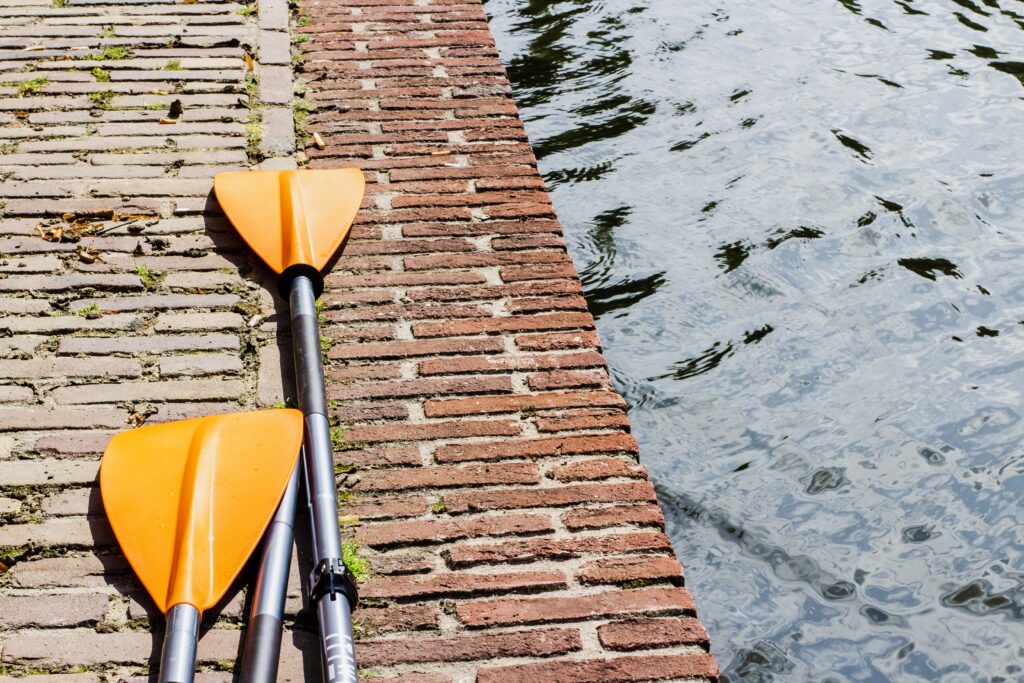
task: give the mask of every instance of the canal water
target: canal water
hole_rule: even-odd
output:
[[[1024,403],[1024,2],[1015,0],[489,0],[486,9],[611,363],[668,519],[670,533],[727,682],[809,681],[1024,681]]]

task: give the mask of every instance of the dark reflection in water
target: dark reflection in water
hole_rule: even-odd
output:
[[[1024,362],[1024,6],[1019,0],[693,0],[488,0],[493,27],[613,367],[669,520],[669,529],[728,681],[1021,681],[1024,658],[1024,424],[1020,419]]]

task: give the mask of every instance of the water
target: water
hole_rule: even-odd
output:
[[[1019,0],[690,0],[489,0],[492,27],[587,291],[618,387],[631,406],[631,419],[669,520],[669,531],[728,681],[1019,681],[1024,679],[1024,555],[1022,551],[1024,298],[1024,4]]]

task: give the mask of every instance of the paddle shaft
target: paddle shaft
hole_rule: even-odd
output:
[[[316,296],[312,280],[299,274],[292,281],[289,294],[299,407],[306,419],[302,456],[303,472],[311,522],[314,572],[310,579],[310,598],[316,605],[321,638],[321,650],[325,683],[358,683],[352,628],[350,600],[354,601],[354,585],[342,562],[342,549],[338,519],[338,503],[319,332],[316,309]],[[346,585],[353,587],[352,591],[345,591]]]
[[[258,572],[254,586],[240,672],[240,683],[275,683],[277,679],[284,607],[293,546],[295,509],[297,504],[301,461],[296,466],[270,526],[265,533]]]
[[[197,642],[200,622],[200,612],[193,606],[185,603],[171,606],[166,615],[166,632],[162,649],[158,683],[192,683],[194,677]]]

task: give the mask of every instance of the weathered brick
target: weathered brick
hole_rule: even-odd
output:
[[[510,378],[499,376],[480,376],[478,377],[431,378],[390,382],[371,382],[347,384],[329,388],[327,394],[329,398],[344,400],[363,398],[431,396],[441,394],[466,394],[511,392],[513,388]]]
[[[353,619],[362,625],[364,632],[377,635],[395,632],[429,630],[438,630],[440,615],[437,605],[427,604],[415,604],[390,607],[367,607],[359,608],[353,615]]]
[[[160,376],[166,377],[190,376],[194,377],[221,374],[238,374],[243,370],[241,358],[233,355],[215,354],[196,354],[184,356],[169,356],[161,358],[159,365]]]
[[[519,422],[507,420],[467,420],[459,421],[416,424],[398,424],[362,425],[351,428],[350,437],[354,442],[367,443],[394,441],[411,441],[486,436],[513,436],[521,433],[522,427]]]
[[[486,563],[505,563],[572,558],[587,554],[602,554],[650,551],[669,551],[672,547],[664,533],[640,532],[602,536],[588,536],[569,538],[541,538],[485,544],[472,544],[464,543],[448,551],[452,566],[467,566]]]
[[[96,479],[100,463],[92,461],[40,460],[2,460],[0,464],[0,482],[8,486],[60,485],[89,483]]]
[[[155,326],[156,331],[161,332],[203,331],[238,329],[244,325],[244,321],[241,316],[235,313],[165,313],[158,316]]]
[[[561,313],[548,315],[520,316],[439,322],[428,322],[413,324],[413,336],[425,338],[468,335],[490,333],[572,329],[593,327],[593,320],[588,313]]]
[[[35,524],[11,524],[0,527],[0,547],[30,545],[40,547],[71,546],[77,547],[108,546],[114,542],[113,535],[106,523],[82,518],[64,518],[49,520]]]
[[[372,359],[405,358],[419,356],[444,355],[489,352],[500,352],[503,348],[502,340],[493,338],[482,339],[395,341],[380,343],[348,344],[336,345],[327,353],[330,359]]]
[[[562,514],[562,520],[568,529],[575,530],[611,527],[630,524],[644,526],[664,527],[664,517],[658,505],[614,505],[600,508],[579,508],[567,511]]]
[[[110,578],[130,571],[128,564],[120,555],[105,555],[101,557],[92,553],[80,556],[72,555],[53,558],[35,559],[16,563],[9,572],[14,586],[21,588],[63,587],[99,587],[106,586]]]
[[[381,547],[421,542],[439,542],[483,536],[501,536],[514,534],[546,532],[553,529],[550,521],[546,516],[527,514],[504,514],[470,517],[466,518],[375,523],[365,525],[359,534],[367,545]]]
[[[480,669],[477,674],[477,683],[510,683],[526,680],[541,680],[553,683],[614,683],[636,681],[709,679],[713,681],[718,678],[718,668],[713,656],[705,654],[653,655],[646,654],[595,660],[564,660]]]
[[[446,358],[421,361],[419,365],[420,374],[427,375],[513,371],[541,370],[561,368],[602,367],[607,363],[600,354],[595,352],[585,352],[583,353],[550,354],[527,356],[471,356],[460,358]]]
[[[239,350],[240,345],[238,337],[233,335],[213,334],[212,335],[178,336],[102,337],[79,337],[61,340],[59,350],[60,354],[77,354],[100,355],[119,353],[135,354],[146,353],[158,354],[173,351]]]
[[[598,627],[598,638],[605,649],[623,651],[639,650],[657,647],[668,647],[680,645],[696,645],[707,648],[709,639],[707,632],[697,619],[686,617],[678,618],[643,618],[612,622]]]
[[[477,460],[493,460],[532,457],[530,458],[617,452],[637,453],[638,447],[634,438],[626,434],[607,434],[603,435],[570,436],[528,440],[481,442],[440,446],[435,453],[436,460],[443,463]]]
[[[25,628],[45,628],[83,626],[96,624],[103,619],[109,597],[103,594],[73,594],[62,595],[4,596],[4,609],[0,611],[0,628],[12,629]]]
[[[69,409],[53,410],[41,408],[0,408],[0,423],[6,430],[75,429],[120,428],[125,426],[128,413],[122,410],[103,408],[87,409]]]
[[[504,572],[492,574],[465,572],[437,572],[421,575],[375,576],[360,587],[360,594],[368,598],[422,598],[430,596],[460,597],[484,594],[502,594],[519,591],[534,591],[564,587],[567,583],[564,574],[559,571],[533,571],[529,572]]]
[[[447,493],[443,496],[448,511],[455,514],[473,511],[497,510],[536,507],[550,507],[603,502],[632,502],[637,501],[652,502],[656,500],[653,486],[649,481],[623,484],[588,484],[530,489],[517,489]]]
[[[494,634],[423,638],[404,640],[363,641],[357,644],[357,660],[368,666],[383,666],[411,662],[450,662],[517,657],[547,657],[579,650],[581,646],[581,638],[578,631],[571,629],[539,629],[534,630]]]
[[[0,360],[0,375],[12,379],[69,377],[138,376],[142,373],[139,361],[117,358],[95,359],[84,360],[68,358],[38,358],[30,360]]]
[[[613,428],[628,428],[629,424],[628,419],[624,411],[617,409],[581,409],[564,411],[562,415],[551,417],[545,416],[536,418],[535,422],[538,432],[550,432]]]
[[[685,588],[673,587],[629,590],[615,590],[569,597],[515,598],[490,599],[464,603],[457,606],[456,613],[463,623],[471,627],[524,625],[529,624],[590,619],[614,616],[649,613],[674,614],[694,611],[693,599]]]
[[[70,404],[115,403],[125,401],[188,401],[218,399],[238,399],[245,388],[240,381],[195,380],[191,381],[159,382],[84,385],[58,388],[50,394],[57,403]]]
[[[509,396],[456,399],[439,399],[427,401],[424,406],[424,412],[427,417],[443,417],[540,410],[580,407],[626,407],[623,399],[614,391],[592,391],[519,394]]]
[[[535,484],[540,482],[539,470],[535,464],[506,464],[500,465],[439,466],[414,469],[395,469],[372,471],[362,474],[356,490],[396,490],[431,487],[435,488],[506,484]]]
[[[600,349],[600,342],[596,332],[584,330],[578,331],[540,334],[532,334],[520,335],[515,338],[516,347],[525,351],[545,351],[584,348]]]
[[[582,583],[591,584],[611,584],[642,580],[669,580],[675,583],[682,583],[682,569],[675,557],[663,556],[634,556],[628,557],[605,558],[586,563],[581,569],[578,576]],[[665,550],[671,550],[668,546]]]
[[[551,471],[550,476],[560,481],[580,481],[597,480],[620,477],[625,478],[647,479],[646,467],[617,458],[609,458],[605,457],[576,461],[557,467]]]

